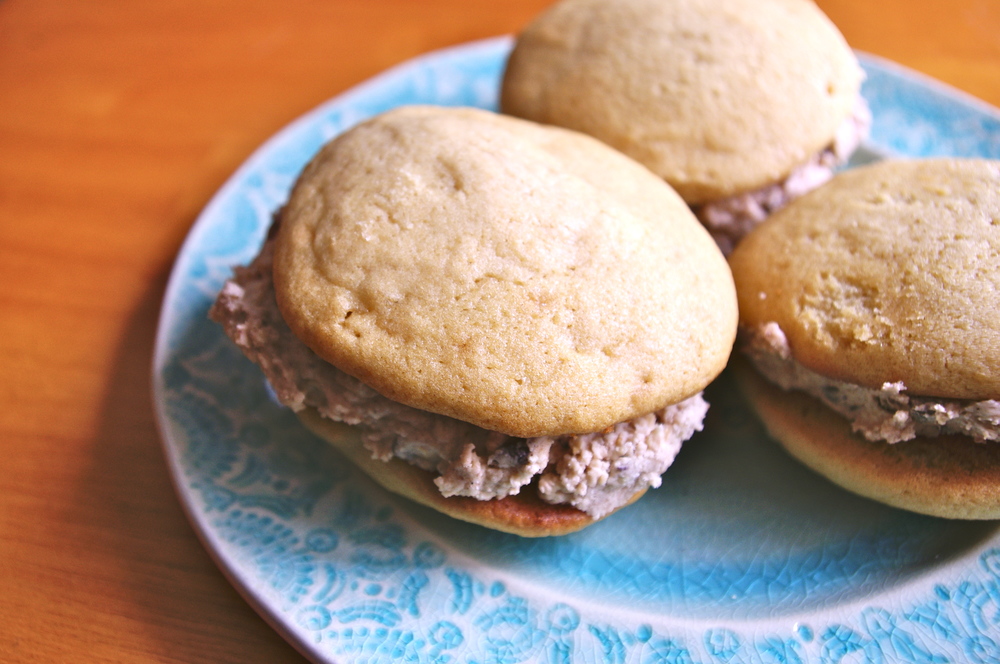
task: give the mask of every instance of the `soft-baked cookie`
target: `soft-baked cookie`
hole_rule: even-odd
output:
[[[706,338],[705,331],[730,324],[728,269],[676,195],[638,165],[586,137],[485,112],[412,107],[392,112],[328,144],[304,171],[284,211],[276,246],[274,276],[278,303],[289,326],[316,354],[398,402],[474,423],[480,427],[522,437],[595,431],[674,403],[700,390],[726,364],[727,344]]]
[[[738,290],[742,344],[759,372],[778,386],[807,393],[848,420],[862,450],[867,445],[898,445],[895,474],[908,464],[950,468],[918,450],[955,450],[959,440],[971,447],[960,458],[994,459],[1000,435],[1000,210],[1000,161],[945,159],[891,160],[847,171],[780,211],[745,238],[730,258]],[[778,423],[774,397],[755,396],[773,404],[761,411],[777,437],[803,459],[807,448],[826,446],[827,424],[794,422],[790,412]],[[893,504],[931,513],[1000,518],[1000,483],[987,492],[993,503],[962,490],[954,495],[970,495],[968,510],[950,504],[938,512],[929,511],[919,489],[908,487]],[[862,463],[836,468],[837,453],[829,453],[812,467],[850,488],[883,500],[895,490],[881,486],[873,469],[861,480]],[[957,488],[969,473],[953,472]],[[981,467],[975,477],[996,477]],[[899,482],[886,471],[885,482]],[[872,453],[884,460],[889,452]]]
[[[403,495],[421,497],[413,478],[420,475],[442,495],[497,502],[527,490],[535,495],[515,509],[455,508],[464,518],[521,534],[532,532],[524,523],[550,523],[552,533],[566,530],[530,512],[548,504],[562,514],[571,506],[577,528],[612,512],[658,482],[682,442],[699,429],[707,406],[699,393],[725,366],[736,332],[735,292],[726,260],[677,194],[642,166],[588,136],[474,109],[408,107],[391,111],[353,128],[324,147],[304,170],[260,255],[226,284],[211,314],[264,370],[280,399],[299,412],[314,430],[318,416],[358,426],[365,453],[382,463],[400,459],[423,470],[418,473],[381,466],[371,475]]]
[[[754,224],[790,199],[828,179],[833,166],[847,159],[871,121],[859,91],[863,73],[845,40],[828,18],[809,0],[562,0],[538,17],[518,37],[503,79],[501,106],[505,113],[587,132],[640,161],[672,185],[699,213],[726,251]]]

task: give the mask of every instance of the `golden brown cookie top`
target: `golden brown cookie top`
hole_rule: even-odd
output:
[[[724,367],[735,335],[735,294],[729,269],[715,245],[675,192],[643,167],[587,136],[473,109],[407,107],[378,116],[329,142],[304,170],[283,213],[276,243],[274,278],[279,306],[291,329],[322,358],[394,400],[518,437],[594,431],[681,400],[701,389]]]
[[[788,205],[745,238],[730,258],[739,297],[741,325],[754,327],[774,320],[785,333],[795,359],[808,368],[832,378],[874,388],[886,382],[903,381],[910,394],[982,400],[1000,398],[1000,194],[1000,161],[932,159],[886,161],[841,173],[828,184]]]
[[[810,0],[562,0],[524,29],[508,62],[501,94],[502,111],[536,121],[567,127],[593,135],[638,160],[671,184],[690,203],[701,203],[768,185],[780,180],[815,153],[831,144],[841,123],[849,117],[860,88],[862,71],[840,32]]]

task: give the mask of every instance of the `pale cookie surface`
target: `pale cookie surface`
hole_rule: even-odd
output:
[[[863,75],[854,55],[833,23],[809,0],[564,0],[540,16],[520,35],[507,67],[501,94],[502,111],[533,120],[572,128],[597,137],[648,166],[673,186],[690,204],[702,203],[773,184],[833,142],[839,126],[851,115]]]
[[[319,356],[395,401],[469,422],[486,429],[524,437],[596,431],[681,400],[702,389],[724,367],[735,336],[735,293],[729,268],[714,243],[674,191],[640,165],[586,136],[477,110],[411,107],[389,112],[359,126],[328,144],[304,170],[282,215],[276,246],[274,274],[277,302],[290,328]]]
[[[738,289],[741,325],[751,329],[774,321],[787,337],[793,359],[818,374],[870,388],[901,381],[910,395],[980,400],[1000,397],[1000,176],[1000,161],[936,159],[887,161],[841,173],[828,184],[788,205],[743,240],[730,259]]]

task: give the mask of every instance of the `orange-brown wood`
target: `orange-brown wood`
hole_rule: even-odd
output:
[[[295,662],[304,660],[255,614],[219,572],[189,526],[173,492],[152,415],[149,369],[159,303],[173,258],[197,214],[232,171],[268,136],[311,107],[390,66],[434,48],[515,31],[548,4],[548,0],[291,0],[263,3],[234,0],[124,2],[112,1],[1,0],[0,5],[0,453],[0,662]],[[842,29],[851,45],[926,72],[996,105],[1000,104],[1000,4],[992,0],[821,0],[819,4]]]

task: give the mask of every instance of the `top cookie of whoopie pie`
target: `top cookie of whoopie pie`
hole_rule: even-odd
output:
[[[563,0],[538,17],[520,34],[505,71],[501,101],[504,112],[589,133],[640,161],[671,184],[690,203],[699,203],[760,187],[781,178],[812,154],[829,145],[855,103],[862,78],[860,67],[839,31],[811,1],[802,0]]]
[[[825,377],[877,390],[887,383],[902,381],[908,394],[975,401],[1000,398],[1000,192],[1000,161],[944,159],[889,160],[840,173],[835,179],[771,217],[745,239],[730,259],[738,287],[741,326],[749,330],[774,322],[784,334],[796,362]]]
[[[323,359],[399,403],[466,421],[486,429],[523,437],[597,431],[686,398],[702,389],[725,365],[735,336],[736,308],[731,273],[717,248],[674,191],[643,167],[588,136],[472,109],[405,107],[378,116],[329,142],[303,171],[283,212],[276,242],[273,274],[279,310],[293,332]]]

